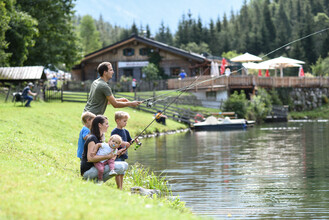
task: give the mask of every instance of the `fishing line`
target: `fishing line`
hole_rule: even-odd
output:
[[[131,141],[131,144],[135,142],[136,141],[137,141],[138,137],[139,137],[144,133],[146,129],[150,127],[157,118],[157,114],[152,121]],[[180,94],[175,97],[171,102],[166,105],[162,111],[163,112],[165,112],[166,109],[180,97],[183,93],[187,91],[188,87],[188,86],[184,89],[186,90],[181,91]],[[196,78],[195,79],[190,85],[191,85],[197,81],[208,69],[209,71],[209,67],[208,66],[206,70],[205,70]],[[137,146],[136,145],[135,151],[140,145],[141,147],[141,143],[139,142],[137,142]]]
[[[165,106],[162,112],[163,112],[173,103],[185,92],[189,89],[209,81],[212,81],[220,78],[226,75],[224,75],[212,77],[212,78],[196,83],[199,78],[210,68],[208,66],[207,69],[197,77],[195,79],[190,85],[181,88],[158,96],[143,100],[142,99],[142,103],[153,99],[154,100],[159,97],[175,92],[180,92],[172,101]],[[292,41],[277,48],[268,53],[261,57],[262,58],[263,58],[275,52],[292,44],[310,37],[314,35],[316,35],[326,31],[329,30],[329,26],[328,28],[323,29],[310,34]],[[131,144],[137,140],[145,131],[156,119],[156,117],[155,117],[131,142]],[[233,73],[237,72],[245,68],[246,67],[243,67],[239,69],[231,72]]]
[[[329,30],[329,26],[328,28],[323,29],[319,31],[315,32],[300,38],[290,42],[274,50],[267,54],[266,54],[262,57],[260,58],[263,58],[281,49],[290,45],[294,43],[302,40],[312,36],[323,32]]]
[[[146,102],[150,102],[148,101],[152,100],[156,102],[157,98],[164,96],[168,96],[166,95],[176,92],[180,92],[184,90],[186,90],[192,87],[194,87],[194,83],[208,70],[209,70],[209,67],[207,67],[207,69],[202,72],[198,77],[195,77],[195,80],[189,85],[172,91],[162,94],[161,94],[157,96],[142,100],[141,99],[142,103]],[[209,79],[207,80],[201,81],[204,82],[209,81]]]
[[[198,82],[197,83],[195,79],[190,85],[182,87],[182,88],[171,91],[157,96],[142,100],[142,102],[147,102],[151,100],[155,101],[152,103],[158,102],[156,101],[161,101],[161,100],[157,100],[158,97],[161,97],[175,92],[179,92],[181,91],[190,89],[195,87],[199,85],[207,82],[212,81],[219,78],[223,77],[226,75],[222,75],[220,76],[216,76],[218,77],[212,76],[214,78],[212,78]],[[196,77],[196,79],[203,75],[204,74],[203,72],[200,76]],[[205,69],[207,70],[210,68]],[[161,99],[163,100],[165,99]]]

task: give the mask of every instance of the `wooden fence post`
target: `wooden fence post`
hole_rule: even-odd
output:
[[[63,102],[63,86],[61,89],[61,102]]]
[[[10,83],[6,97],[5,102],[7,102],[9,95],[11,91],[11,85]]]

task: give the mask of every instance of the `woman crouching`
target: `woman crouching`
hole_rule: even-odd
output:
[[[94,163],[101,162],[99,161],[111,159],[113,156],[112,154],[101,156],[96,154],[99,148],[97,144],[103,142],[103,138],[109,126],[108,120],[105,116],[99,115],[93,119],[91,128],[90,135],[87,139],[84,145],[84,148],[80,166],[80,172],[84,179],[88,179],[97,180],[98,176],[98,170],[94,167]],[[115,165],[114,170],[118,175],[124,175],[126,170],[128,169],[128,163],[121,161],[115,161]],[[106,165],[104,170],[103,179],[104,182],[111,178],[113,176],[109,175],[110,170],[108,165]],[[117,188],[122,190],[122,181],[116,180]]]

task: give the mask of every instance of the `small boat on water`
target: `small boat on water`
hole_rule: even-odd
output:
[[[245,119],[231,119],[228,117],[223,118],[225,119],[217,119],[217,118],[213,116],[209,116],[211,117],[206,118],[206,120],[202,122],[194,123],[193,125],[193,129],[197,131],[212,131],[229,130],[244,129],[247,127],[247,123]]]

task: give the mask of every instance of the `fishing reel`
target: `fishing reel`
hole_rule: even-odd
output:
[[[149,100],[147,100],[146,103],[146,107],[151,108],[153,106],[153,102],[152,102]]]
[[[136,145],[134,150],[137,150],[141,145],[142,147],[142,143],[138,141],[136,141]]]

